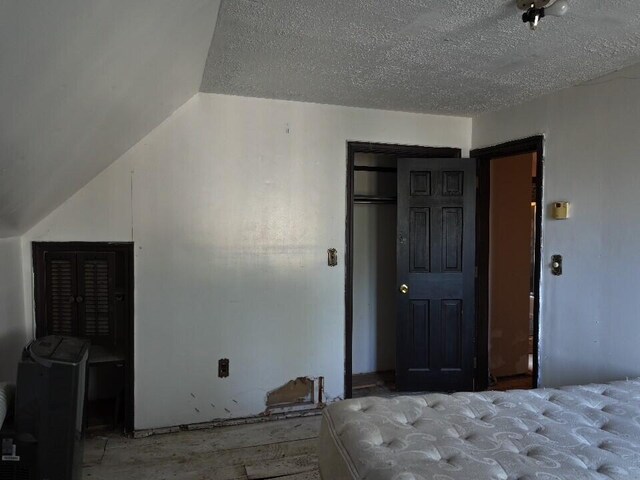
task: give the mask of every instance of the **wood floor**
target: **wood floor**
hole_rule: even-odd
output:
[[[352,377],[352,398],[359,398],[369,396],[392,396],[396,394],[395,379],[395,372],[390,371],[388,372],[377,372],[361,374],[354,374]]]
[[[133,439],[115,434],[102,435],[94,433],[89,435],[85,442],[83,479],[98,480],[256,480],[277,478],[281,480],[319,480],[317,445],[321,416],[303,418],[274,421],[255,424],[190,431]],[[397,395],[390,375],[377,375],[354,377],[354,396],[375,395],[389,396]],[[511,382],[507,388],[524,388],[523,384]]]
[[[534,388],[533,373],[533,354],[530,352],[528,360],[528,372],[524,374],[497,378],[495,383],[489,386],[489,390],[505,391],[515,389],[530,389]],[[532,340],[530,336],[530,349],[532,352]]]
[[[533,377],[529,374],[523,374],[507,377],[502,377],[498,378],[495,384],[489,387],[489,390],[499,391],[503,391],[517,389],[533,389]]]
[[[281,480],[319,480],[317,453],[317,441],[321,416],[315,416],[254,424],[152,436],[140,439],[132,439],[113,434],[104,436],[98,435],[90,436],[85,442],[85,457],[83,479],[100,480],[142,480],[146,479],[163,480],[253,480],[277,478]]]

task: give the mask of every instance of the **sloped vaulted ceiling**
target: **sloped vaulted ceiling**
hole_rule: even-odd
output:
[[[219,0],[55,0],[3,0],[0,4],[0,238],[20,234],[56,207],[137,142],[198,91],[219,8]]]
[[[640,61],[640,0],[569,0],[571,8],[565,18],[545,18],[535,33],[521,22],[512,0],[229,0],[189,0],[1,0],[0,5],[0,237],[20,235],[104,169],[198,91],[407,111],[469,115],[510,105],[599,76]]]

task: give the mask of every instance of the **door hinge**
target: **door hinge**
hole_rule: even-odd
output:
[[[477,369],[477,357],[474,357],[473,361],[473,365],[474,369]]]

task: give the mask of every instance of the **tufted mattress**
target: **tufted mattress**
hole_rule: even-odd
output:
[[[323,415],[319,451],[321,475],[324,480],[365,479],[370,480],[479,480],[640,479],[640,379],[610,383],[523,391],[441,394],[387,398],[370,397],[339,402],[326,408]]]

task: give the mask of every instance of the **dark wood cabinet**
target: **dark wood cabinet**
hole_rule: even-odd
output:
[[[104,392],[115,392],[116,397],[125,398],[125,425],[129,430],[132,426],[132,380],[133,376],[132,363],[133,332],[132,327],[133,295],[133,244],[86,242],[33,242],[35,293],[36,335],[40,337],[50,335],[58,335],[78,337],[90,340],[92,345],[89,360],[88,399],[104,397]],[[112,366],[118,374],[109,376],[108,380],[101,380],[107,363]]]
[[[49,335],[64,335],[80,337],[91,340],[92,345],[102,345],[122,349],[125,340],[122,336],[127,311],[117,303],[126,303],[126,276],[116,272],[117,264],[123,269],[125,261],[117,262],[118,252],[109,251],[78,252],[74,251],[44,251],[42,261],[44,267],[43,271],[36,270],[36,277],[42,281],[43,302],[37,309],[38,336]],[[44,274],[44,279],[39,278]]]

